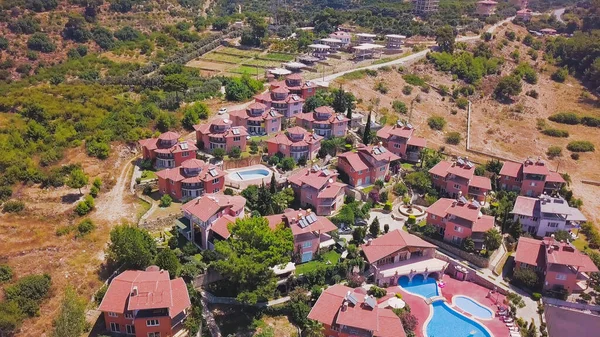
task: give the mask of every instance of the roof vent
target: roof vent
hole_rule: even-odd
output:
[[[373,240],[371,239],[373,238],[369,238],[366,244],[368,246],[370,246],[371,245]]]
[[[131,296],[137,296],[138,294],[138,288],[137,286],[133,286],[131,294]]]

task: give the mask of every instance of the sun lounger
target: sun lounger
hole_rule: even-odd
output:
[[[506,326],[509,327],[513,327],[514,325],[514,323],[510,322],[512,323],[506,323]]]
[[[509,323],[514,322],[514,319],[511,317],[507,317],[509,318],[505,318],[503,319],[505,323]]]

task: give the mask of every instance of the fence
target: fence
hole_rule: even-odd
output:
[[[453,274],[456,266],[460,266],[467,269],[469,272],[466,281],[474,283],[491,290],[495,290],[501,294],[506,295],[508,294],[508,291],[496,285],[495,283],[481,275],[475,270],[473,268],[467,267],[461,264],[457,261],[448,257],[448,256],[436,252],[436,258],[440,259],[449,263],[449,267],[446,269],[446,273]]]
[[[560,307],[564,307],[569,308],[580,310],[588,310],[593,311],[600,312],[600,305],[594,305],[582,303],[577,303],[569,302],[558,299],[546,297],[543,297],[542,302],[543,300],[543,303]]]
[[[421,233],[417,232],[411,231],[411,234],[417,235],[424,240],[433,244],[444,250],[445,250],[481,268],[487,268],[489,265],[489,259],[466,252],[460,249],[449,244],[426,236]]]
[[[238,305],[247,305],[240,302],[235,298],[231,297],[219,297],[205,290],[201,290],[202,297],[209,303],[212,304]],[[267,307],[268,303],[264,302],[260,302],[255,304],[252,306],[259,307]]]

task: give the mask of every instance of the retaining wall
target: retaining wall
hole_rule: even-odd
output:
[[[437,240],[426,236],[418,232],[411,231],[411,235],[412,234],[416,235],[426,241],[436,245],[440,248],[449,252],[461,258],[462,259],[466,260],[480,268],[487,268],[489,265],[489,259],[466,252],[456,247],[442,241]]]

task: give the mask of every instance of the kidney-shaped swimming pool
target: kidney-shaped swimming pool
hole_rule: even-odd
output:
[[[454,296],[453,301],[454,305],[477,318],[484,319],[491,319],[494,315],[492,310],[482,305],[470,298],[465,296]]]

